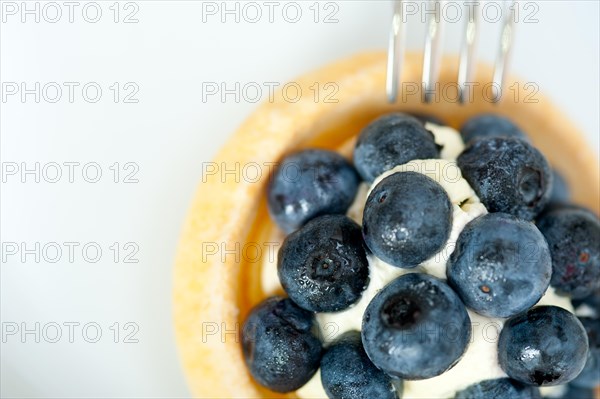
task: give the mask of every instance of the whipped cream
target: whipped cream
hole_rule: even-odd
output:
[[[374,296],[391,281],[404,274],[418,272],[427,273],[442,279],[446,279],[446,263],[454,248],[459,235],[467,223],[479,216],[486,214],[487,210],[468,183],[462,176],[455,160],[465,147],[459,134],[455,129],[427,123],[425,127],[433,133],[437,144],[443,146],[440,159],[417,160],[397,166],[378,177],[371,186],[361,182],[355,201],[346,214],[361,225],[364,206],[370,190],[386,177],[394,173],[412,171],[421,173],[435,180],[444,188],[453,206],[453,222],[450,235],[444,247],[436,254],[413,269],[402,269],[388,264],[372,254],[368,255],[370,274],[370,281],[360,300],[348,309],[333,313],[316,313],[316,320],[321,338],[325,346],[329,345],[340,335],[348,331],[361,329],[363,313]],[[482,380],[506,377],[497,360],[497,341],[505,319],[486,317],[468,310],[472,326],[472,334],[471,341],[464,355],[454,367],[440,375],[429,379],[404,382],[403,398],[452,398],[456,392]],[[277,276],[276,261],[266,259],[262,268],[263,288],[267,294],[282,292]],[[297,391],[298,398],[313,399],[327,398],[320,379],[320,371],[303,387]],[[572,306],[568,298],[557,296],[553,289],[549,288],[538,304],[559,306],[573,312]],[[550,397],[560,394],[562,387],[546,387],[542,392]]]

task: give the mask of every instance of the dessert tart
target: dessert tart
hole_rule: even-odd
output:
[[[463,151],[463,143],[444,128],[426,123],[426,129],[436,130],[435,141],[442,153],[435,162],[419,155],[390,171],[358,168],[362,179],[375,181],[371,184],[359,183],[360,178],[346,177],[361,200],[355,200],[347,214],[360,222],[363,216],[363,233],[368,248],[393,269],[418,273],[398,273],[369,293],[370,287],[359,294],[366,302],[354,322],[358,327],[344,328],[332,339],[323,328],[327,315],[338,315],[358,307],[361,299],[352,296],[331,298],[298,296],[297,276],[288,276],[279,264],[279,275],[291,299],[266,299],[274,295],[287,296],[277,279],[276,250],[301,253],[303,244],[293,250],[295,233],[286,238],[285,233],[301,228],[313,237],[326,236],[332,223],[350,232],[347,240],[361,239],[349,217],[322,216],[306,224],[306,220],[279,220],[268,215],[267,194],[279,161],[299,150],[314,148],[333,150],[351,160],[358,135],[377,117],[395,112],[432,115],[455,129],[476,115],[491,113],[508,117],[527,134],[530,145],[514,144],[526,152],[533,146],[543,154],[550,164],[567,182],[573,202],[591,210],[595,219],[600,211],[600,174],[596,155],[577,128],[546,97],[534,95],[514,78],[508,78],[506,87],[516,88],[495,104],[486,90],[474,90],[468,104],[462,105],[447,98],[457,98],[454,82],[458,63],[455,57],[444,57],[441,63],[440,87],[449,89],[429,104],[422,104],[420,93],[401,92],[399,103],[388,104],[385,97],[386,57],[383,52],[359,54],[293,80],[303,93],[312,93],[315,83],[333,85],[337,90],[330,102],[304,95],[295,103],[278,93],[273,101],[263,104],[249,117],[217,155],[209,173],[205,173],[185,223],[175,265],[174,282],[174,320],[178,346],[189,385],[194,396],[204,398],[230,398],[325,397],[322,390],[310,388],[322,384],[313,369],[308,385],[301,378],[278,385],[277,381],[260,380],[260,370],[250,373],[247,364],[258,341],[246,342],[249,322],[257,319],[259,327],[274,310],[285,313],[296,329],[311,330],[303,324],[307,313],[316,312],[324,344],[342,352],[362,343],[353,330],[359,329],[364,315],[386,305],[388,286],[401,291],[425,284],[441,292],[443,305],[468,322],[464,305],[457,305],[455,290],[468,308],[471,320],[481,314],[487,317],[508,318],[503,329],[518,334],[521,324],[517,317],[537,312],[557,323],[570,326],[572,314],[554,306],[533,307],[548,286],[551,272],[538,265],[546,279],[527,293],[527,306],[511,308],[506,304],[478,309],[464,285],[468,279],[456,272],[451,279],[453,291],[440,278],[446,278],[445,270],[427,269],[405,269],[424,262],[417,250],[413,259],[397,259],[392,251],[369,240],[364,227],[368,222],[371,233],[383,225],[377,214],[367,214],[367,208],[379,206],[404,184],[422,188],[423,195],[442,190],[438,197],[448,197],[449,202],[436,207],[434,214],[440,219],[456,217],[456,209],[466,204],[472,215],[462,223],[461,229],[478,216],[479,222],[487,212],[480,202],[526,219],[533,219],[531,215],[492,202],[480,186],[474,191],[468,186],[483,173],[479,161],[486,156],[484,146],[500,146],[494,138],[478,140],[462,155],[463,187],[448,186],[427,173],[431,165],[443,167]],[[370,326],[372,337],[363,332],[362,341],[369,359],[388,374],[408,380],[437,378],[459,361],[469,343],[435,367],[424,366],[408,369],[377,356],[377,345],[368,344],[380,340],[381,326]],[[422,54],[406,54],[402,82],[420,82]],[[324,364],[312,338],[308,338],[296,349],[308,361],[316,357]],[[369,286],[377,276],[356,269],[346,283]],[[480,64],[473,81],[486,83],[492,75],[490,66]],[[444,238],[428,251],[436,252],[444,247],[452,233],[448,227],[435,232]],[[570,308],[570,301],[554,295],[542,303]],[[514,216],[506,215],[506,223],[517,229],[525,229]],[[347,186],[339,186],[340,203],[347,202]],[[498,345],[512,346],[515,340],[500,335]],[[581,336],[581,325],[577,324],[570,336]],[[365,253],[353,253],[358,263],[364,262]],[[254,168],[252,174],[242,175],[245,166]],[[549,172],[545,169],[535,181],[544,180]],[[339,326],[343,319],[333,317],[333,325]],[[457,267],[461,260],[450,257],[450,262]],[[519,143],[524,140],[507,138],[502,140]],[[480,287],[485,294],[495,287]],[[489,216],[485,223],[499,223]],[[289,391],[291,386],[303,387],[298,391]],[[337,170],[344,172],[343,158]],[[394,380],[394,389],[401,389]]]

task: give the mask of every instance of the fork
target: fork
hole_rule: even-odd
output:
[[[427,14],[422,76],[423,102],[428,103],[435,86],[439,73],[442,44],[442,34],[443,28],[441,10],[447,0],[428,0],[429,4],[433,5],[435,12]],[[407,5],[415,2],[403,0],[394,0],[392,24],[389,38],[387,68],[386,91],[388,100],[391,104],[397,101],[402,65],[405,49],[405,13]],[[458,100],[462,105],[468,100],[466,87],[473,74],[476,59],[475,50],[478,35],[480,2],[470,2],[470,9],[462,36],[457,82],[459,94]],[[516,0],[504,1],[506,11],[503,16],[499,47],[492,78],[493,102],[499,102],[501,90],[504,84],[514,36],[514,7]]]

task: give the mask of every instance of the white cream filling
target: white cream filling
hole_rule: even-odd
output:
[[[371,187],[363,182],[359,188],[356,199],[346,214],[358,223],[362,223],[362,212],[370,189],[390,174],[409,171],[419,172],[437,181],[446,191],[454,208],[452,229],[448,240],[442,250],[413,269],[402,269],[389,265],[373,255],[369,255],[370,281],[360,300],[348,309],[334,313],[316,313],[316,319],[323,342],[327,346],[341,334],[348,331],[361,329],[362,315],[372,299],[383,287],[396,278],[404,274],[414,272],[424,272],[446,280],[446,262],[453,250],[458,236],[467,223],[488,211],[462,176],[455,160],[464,147],[460,134],[454,129],[427,123],[426,127],[434,134],[436,143],[444,146],[441,152],[442,159],[417,160],[398,166],[384,173],[376,179]],[[456,392],[482,380],[506,377],[497,360],[497,339],[505,320],[485,317],[469,310],[472,326],[472,336],[471,341],[464,355],[456,365],[445,373],[430,379],[413,381],[404,381],[404,393],[402,398],[452,398]],[[262,269],[263,288],[268,295],[282,290],[277,275],[276,259],[265,259]],[[322,386],[319,371],[311,380],[297,392],[298,397],[305,399],[327,398]],[[549,288],[538,304],[559,306],[573,312],[570,299],[556,295],[553,289]],[[547,387],[542,390],[545,395],[556,396],[563,387]]]
[[[434,136],[434,141],[439,145],[443,147],[441,150],[440,157],[447,160],[455,160],[464,149],[465,146],[459,132],[450,127],[437,125],[426,121],[425,128],[432,132]]]
[[[583,317],[596,318],[599,316],[593,308],[586,304],[580,304],[575,311],[575,314],[579,317]]]

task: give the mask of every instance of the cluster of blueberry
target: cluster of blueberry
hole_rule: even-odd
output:
[[[330,398],[399,398],[402,392],[402,380],[430,379],[452,368],[464,354],[471,338],[471,324],[467,309],[488,317],[507,318],[498,340],[498,362],[509,378],[481,381],[456,394],[456,398],[541,398],[538,387],[570,383],[568,394],[592,394],[592,388],[600,383],[600,221],[593,213],[577,206],[558,203],[566,198],[564,183],[556,179],[544,156],[528,142],[527,137],[511,122],[496,115],[483,115],[470,119],[460,131],[467,146],[457,160],[461,172],[489,212],[466,224],[447,263],[447,281],[419,272],[402,274],[377,293],[364,312],[361,331],[347,332],[325,349],[314,330],[314,313],[342,311],[357,303],[370,281],[368,256],[372,255],[397,268],[412,269],[441,250],[448,240],[453,224],[453,207],[446,192],[435,180],[416,172],[393,173],[379,181],[370,191],[363,212],[362,226],[344,215],[355,198],[361,180],[370,183],[387,170],[412,160],[440,158],[440,147],[420,119],[397,112],[377,119],[364,129],[355,145],[354,166],[336,152],[314,149],[295,152],[284,159],[267,189],[270,214],[281,229],[289,233],[278,255],[278,276],[289,298],[271,297],[252,309],[243,328],[242,343],[246,364],[257,383],[277,392],[291,392],[305,385],[320,367],[323,387]],[[587,309],[589,317],[579,317],[557,306],[535,306],[550,285],[561,295],[572,297],[574,306]],[[282,172],[288,164],[294,164],[300,178],[290,179]],[[419,332],[449,328],[453,334],[423,334]]]

